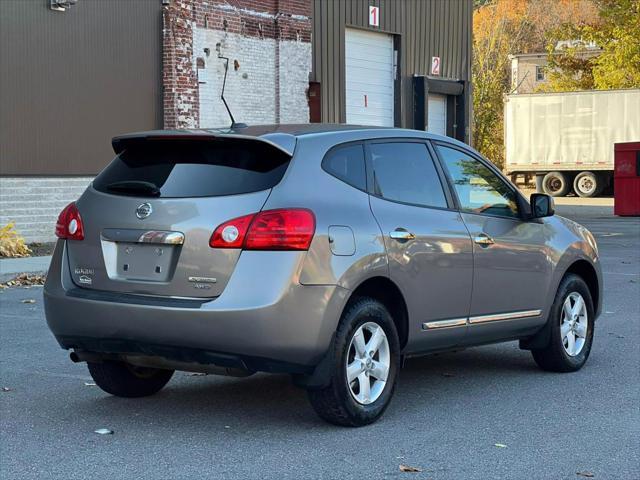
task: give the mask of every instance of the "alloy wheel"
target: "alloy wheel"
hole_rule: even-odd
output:
[[[566,298],[562,309],[560,330],[564,350],[570,356],[577,356],[583,349],[586,341],[588,325],[588,314],[586,304],[582,296],[577,292],[572,292]]]
[[[358,403],[365,405],[375,402],[383,392],[388,378],[391,360],[389,342],[383,328],[374,322],[367,322],[359,327],[354,334],[349,345],[347,358],[345,367],[348,386],[352,396]]]

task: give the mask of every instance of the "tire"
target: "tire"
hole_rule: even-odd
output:
[[[578,196],[585,198],[591,198],[600,194],[604,187],[604,183],[602,178],[592,172],[584,171],[586,172],[580,172],[575,178],[573,184],[574,190]]]
[[[553,372],[571,372],[579,370],[586,362],[591,350],[594,332],[594,312],[593,301],[588,287],[582,278],[573,274],[568,274],[562,279],[549,315],[550,329],[550,336],[548,345],[540,349],[535,349],[531,351],[535,361],[541,369]],[[569,301],[569,307],[572,300],[576,300],[576,295],[584,300],[584,311],[586,318],[583,322],[577,321],[574,327],[576,332],[581,331],[581,335],[574,333],[574,354],[569,353],[570,347],[568,335],[564,336],[568,325],[563,327],[563,322],[567,317],[563,313],[565,302]]]
[[[566,173],[556,171],[550,172],[545,175],[542,180],[542,186],[543,192],[553,197],[562,197],[567,195],[570,190],[570,182]]]
[[[158,392],[165,386],[172,376],[174,372],[171,370],[167,370],[143,367],[137,367],[124,362],[112,361],[104,361],[101,363],[87,362],[89,371],[96,384],[104,391],[116,396],[129,398],[150,396]]]
[[[343,314],[336,332],[332,352],[332,361],[330,382],[327,387],[318,389],[309,389],[308,394],[311,404],[318,415],[327,422],[338,425],[355,427],[367,425],[375,421],[384,413],[393,395],[397,381],[400,361],[400,349],[397,331],[391,315],[381,303],[369,297],[361,297],[350,303]],[[348,383],[347,364],[357,365],[359,361],[357,345],[362,345],[355,337],[357,333],[363,332],[365,346],[369,346],[376,327],[384,333],[384,338],[370,364],[361,361],[362,369],[352,371],[361,373]],[[376,377],[376,361],[383,365],[388,358],[388,367],[386,381],[381,385]],[[365,390],[360,388],[366,382],[371,386],[368,401]],[[388,351],[386,356],[384,339]]]

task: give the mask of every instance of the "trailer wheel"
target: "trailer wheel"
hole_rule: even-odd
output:
[[[584,198],[596,197],[602,190],[604,186],[603,179],[592,172],[584,171],[586,172],[580,172],[575,178],[573,184],[574,189],[577,195]]]
[[[542,183],[543,192],[553,197],[561,197],[567,195],[570,189],[570,183],[566,173],[556,171],[545,174]]]

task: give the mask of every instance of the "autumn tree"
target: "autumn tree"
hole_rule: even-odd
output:
[[[539,89],[543,91],[567,91],[593,89],[640,88],[640,0],[593,0],[598,9],[598,18],[596,22],[563,25],[551,31],[548,40],[548,82]],[[574,45],[559,52],[554,48],[558,40],[574,39],[581,40]],[[596,45],[600,49],[595,56],[587,45]]]
[[[596,17],[594,5],[591,0],[495,0],[476,2],[473,23],[473,58],[472,73],[474,120],[473,138],[474,146],[485,156],[502,168],[504,162],[503,135],[503,96],[510,92],[510,54],[527,53],[536,51],[543,52],[547,41],[547,34],[549,30],[560,28],[563,24],[586,23],[587,19]]]

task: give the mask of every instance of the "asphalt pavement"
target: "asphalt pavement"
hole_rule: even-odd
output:
[[[176,373],[169,385],[156,396],[144,399],[122,399],[109,396],[93,385],[84,364],[72,364],[47,329],[43,314],[42,287],[0,289],[0,479],[61,478],[163,479],[228,478],[286,478],[545,479],[640,479],[640,218],[613,218],[610,207],[587,207],[559,206],[558,211],[592,229],[599,243],[604,271],[605,287],[603,316],[597,321],[593,351],[584,369],[571,375],[540,372],[528,352],[519,350],[515,342],[410,360],[401,373],[399,386],[390,408],[377,424],[359,429],[339,428],[320,421],[308,404],[305,392],[292,386],[288,377],[260,374],[241,379]],[[416,473],[400,472],[400,464],[421,469]],[[102,436],[93,432],[102,427],[115,433]]]

